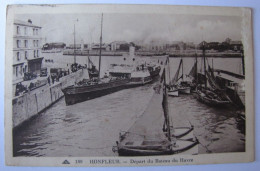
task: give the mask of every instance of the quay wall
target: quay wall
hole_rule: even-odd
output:
[[[63,88],[70,85],[74,84],[75,81],[78,81],[84,77],[85,78],[87,74],[87,70],[80,70],[75,73],[62,77],[59,82],[54,83],[54,84],[49,86],[48,84],[42,87],[40,87],[34,90],[17,97],[13,98],[12,103],[12,108],[13,128],[14,128],[21,125],[26,121],[40,113],[45,110],[64,96],[64,95],[61,90]]]

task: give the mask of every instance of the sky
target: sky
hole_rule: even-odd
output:
[[[176,41],[190,42],[199,43],[204,40],[208,42],[223,42],[228,37],[234,40],[241,40],[241,33],[242,29],[241,25],[242,21],[242,17],[232,16],[197,15],[171,14],[173,15],[165,14],[117,14],[105,13],[103,16],[103,42],[108,43],[115,41],[139,42],[147,44],[153,41],[167,42]],[[76,43],[94,43],[92,42],[98,43],[99,41],[101,26],[101,14],[32,14],[24,14],[20,15],[16,15],[15,19],[26,21],[30,18],[34,24],[42,27],[42,34],[43,42],[63,42],[67,44],[73,44],[73,39],[74,25],[75,23],[76,37]]]

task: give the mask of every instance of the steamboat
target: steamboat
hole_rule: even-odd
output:
[[[101,29],[100,40],[99,61],[99,70],[93,69],[95,70],[88,68],[88,69],[91,79],[84,79],[81,81],[71,86],[65,87],[67,88],[62,89],[63,94],[64,93],[66,105],[71,105],[91,99],[102,96],[106,95],[124,88],[125,85],[130,82],[130,79],[125,77],[123,78],[113,77],[109,77],[105,74],[104,78],[100,78],[101,55],[102,35],[103,19],[103,15],[102,13],[101,22]],[[93,63],[90,64],[92,64],[92,68],[93,68]],[[94,77],[97,76],[99,77]]]

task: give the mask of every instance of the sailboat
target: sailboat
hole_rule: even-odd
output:
[[[203,42],[203,50],[204,68],[204,86],[202,85],[197,85],[196,89],[196,93],[197,99],[203,103],[204,103],[211,106],[219,106],[223,107],[228,105],[232,102],[231,101],[227,95],[225,93],[218,85],[215,80],[214,72],[213,71],[210,66],[211,65],[208,65],[208,69],[207,71],[206,66],[205,47]],[[209,88],[208,86],[208,82],[210,86]]]
[[[197,83],[198,85],[198,81],[197,68],[197,62],[198,64],[197,59],[197,52],[195,55],[195,61],[193,66],[190,71],[188,75],[189,78],[193,80],[189,83],[189,85],[191,89],[191,91],[193,91],[194,93]]]
[[[99,56],[99,62],[98,77],[95,79],[90,80],[84,79],[81,81],[72,85],[62,89],[63,94],[64,93],[66,105],[71,105],[98,97],[102,96],[118,91],[122,89],[130,82],[130,78],[119,78],[109,77],[107,76],[103,78],[100,77],[101,59],[101,55],[102,35],[103,18],[103,14],[102,13],[101,24],[100,47]],[[93,74],[95,73],[94,71]]]
[[[141,156],[164,155],[168,155],[181,153],[198,154],[198,140],[195,138],[191,138],[187,139],[182,137],[188,134],[192,131],[192,129],[180,128],[174,132],[175,130],[173,126],[171,126],[169,116],[168,101],[167,97],[168,93],[165,80],[165,68],[160,79],[154,87],[153,86],[154,92],[149,104],[144,112],[138,119],[129,129],[128,131],[120,133],[119,137],[119,141],[115,142],[118,144],[111,149],[115,152],[117,151],[119,156]],[[178,137],[175,135],[178,134]]]
[[[174,86],[173,85],[174,82],[173,81],[169,81],[171,80],[170,71],[170,66],[169,68],[170,62],[168,57],[166,61],[166,62],[168,69],[169,83],[167,87],[168,89],[168,95],[174,97],[178,97],[179,96],[179,92],[177,88]],[[176,78],[176,75],[175,76]]]
[[[189,84],[185,81],[184,82],[183,75],[183,59],[181,59],[179,65],[179,66],[176,73],[175,74],[175,75],[171,81],[170,80],[169,87],[171,87],[170,91],[168,91],[172,94],[170,94],[171,96],[174,91],[174,94],[177,90],[180,93],[185,94],[189,94],[191,93],[191,89]],[[180,69],[182,70],[181,75],[180,74]],[[182,79],[181,80],[181,81],[178,80]]]

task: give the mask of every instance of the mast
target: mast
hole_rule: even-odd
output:
[[[100,74],[101,60],[101,53],[102,49],[101,51],[102,45],[102,34],[103,20],[103,14],[102,12],[101,21],[101,29],[100,42],[99,56],[99,72],[98,77],[100,80]]]
[[[75,33],[76,35],[75,30],[75,21],[74,23],[74,64],[76,64],[76,42]],[[79,19],[75,20],[78,21],[78,20]]]
[[[213,58],[212,59],[212,70],[214,71]]]
[[[168,78],[169,76],[168,84],[170,85],[171,80],[170,73],[170,66],[169,61],[170,63],[169,58],[170,57],[167,57],[168,63],[168,67],[167,65],[168,69]]]
[[[88,68],[90,68],[90,62],[89,53],[89,49],[88,51]]]
[[[198,84],[198,77],[197,64],[197,52],[195,55],[195,65],[196,63],[195,69],[196,83],[196,88]]]
[[[183,58],[181,56],[182,64],[182,77],[181,75],[182,78],[182,82],[183,80]]]
[[[204,69],[205,83],[205,88],[207,88],[207,84],[206,71],[206,63],[205,50],[205,42],[203,42],[203,51],[204,65]]]
[[[165,114],[165,122],[167,129],[167,136],[169,141],[171,141],[171,135],[170,128],[169,115],[168,102],[167,95],[168,97],[167,93],[166,82],[166,78],[165,67],[164,69],[164,73],[163,71],[164,75],[164,84],[163,82],[164,86],[164,91],[163,95],[164,93],[163,101],[164,105],[163,103],[164,106],[163,106]]]

